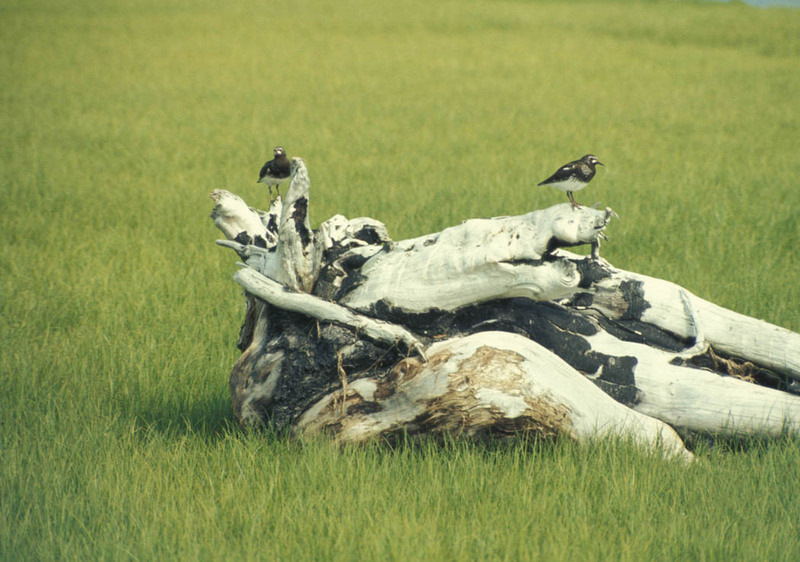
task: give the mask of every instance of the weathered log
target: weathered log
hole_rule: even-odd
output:
[[[524,297],[536,300],[552,300],[562,298],[574,293],[582,279],[579,260],[546,259],[556,248],[595,243],[614,213],[609,209],[601,211],[585,207],[574,209],[568,202],[521,216],[492,219],[472,219],[436,234],[396,243],[391,249],[373,257],[357,271],[362,281],[340,298],[342,303],[360,310],[367,310],[383,302],[410,312],[424,312],[432,310],[454,310],[467,305],[508,297]]]
[[[655,326],[684,338],[692,339],[699,345],[710,345],[719,352],[746,360],[781,372],[791,379],[800,380],[800,334],[764,322],[726,309],[693,295],[685,289],[667,281],[629,272],[614,269],[614,275],[598,281],[592,288],[592,307],[610,319],[633,318]],[[629,296],[621,298],[625,292]]]
[[[349,327],[366,337],[386,344],[393,345],[402,342],[407,349],[415,351],[425,358],[423,345],[414,335],[400,326],[363,316],[347,308],[304,293],[295,292],[264,276],[251,269],[243,269],[233,277],[248,293],[284,310],[301,313],[322,322],[329,322]]]
[[[667,454],[691,458],[677,434],[666,424],[625,407],[611,398],[546,349],[521,336],[504,332],[484,332],[433,344],[429,347],[430,360],[406,359],[399,362],[385,377],[362,379],[349,383],[347,387],[329,394],[306,411],[297,422],[297,428],[305,433],[331,429],[338,439],[358,442],[377,436],[389,436],[400,431],[412,434],[449,433],[468,436],[495,435],[513,436],[529,432],[542,436],[559,436],[582,440],[600,436],[622,436],[653,447],[663,447]]]
[[[309,176],[302,159],[295,159],[286,204],[277,199],[266,214],[249,208],[238,196],[216,189],[212,218],[228,239],[217,243],[235,249],[246,267],[234,276],[247,292],[247,311],[238,344],[243,353],[233,368],[229,384],[237,418],[243,423],[268,423],[300,433],[328,431],[341,440],[358,441],[377,436],[448,432],[468,436],[524,434],[557,435],[583,440],[602,434],[625,435],[674,455],[689,458],[674,430],[728,435],[800,433],[800,335],[716,306],[671,283],[614,268],[599,257],[599,242],[614,212],[563,204],[515,217],[470,220],[439,233],[393,243],[382,223],[373,219],[334,216],[312,232],[308,215]],[[562,248],[591,243],[593,256],[583,258]]]

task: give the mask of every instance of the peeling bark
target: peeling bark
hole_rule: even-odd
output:
[[[346,400],[349,405],[346,413],[334,405],[342,400],[342,390],[331,393],[315,404],[298,420],[297,429],[303,432],[329,431],[337,439],[356,442],[401,431],[410,435],[446,433],[465,437],[536,435],[540,437],[565,437],[580,441],[600,436],[616,435],[630,438],[652,447],[663,447],[665,454],[691,459],[679,437],[668,425],[624,407],[612,399],[547,350],[520,336],[501,332],[484,332],[461,338],[453,338],[429,347],[429,362],[412,359],[401,360],[382,380],[362,379],[348,385]]]

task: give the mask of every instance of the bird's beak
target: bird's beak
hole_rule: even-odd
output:
[[[605,166],[602,162],[598,161],[597,164],[600,165]]]

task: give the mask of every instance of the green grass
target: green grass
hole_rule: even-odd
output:
[[[517,214],[565,200],[562,193],[533,186],[565,161],[593,151],[607,166],[577,199],[612,206],[622,217],[612,225],[602,254],[617,266],[669,279],[724,306],[800,332],[800,286],[795,265],[800,259],[800,156],[800,11],[700,2],[326,2],[104,1],[7,1],[0,8],[0,140],[0,558],[5,559],[571,559],[797,559],[800,555],[800,446],[794,442],[764,443],[741,449],[702,449],[692,469],[654,459],[625,444],[410,447],[339,449],[317,442],[302,445],[259,434],[242,434],[233,424],[226,383],[244,306],[232,274],[235,257],[212,243],[219,235],[208,219],[210,190],[224,186],[263,208],[267,191],[254,181],[276,143],[305,158],[312,177],[312,221],[320,222],[335,214],[376,216],[397,240],[436,231],[470,217]]]
[[[17,472],[9,482],[16,493],[4,509],[17,511],[13,526],[4,526],[3,539],[10,552],[24,552],[29,558],[124,558],[161,559],[194,558],[306,560],[423,559],[463,560],[481,558],[496,560],[551,559],[732,559],[789,560],[799,551],[796,530],[800,450],[796,443],[753,449],[743,455],[707,451],[699,465],[691,468],[640,454],[628,444],[608,442],[586,448],[570,444],[469,445],[462,442],[439,447],[430,443],[393,450],[381,445],[342,450],[318,441],[303,445],[252,435],[244,437],[232,433],[211,441],[192,431],[182,435],[152,431],[121,431],[114,439],[102,438],[102,430],[86,443],[51,443],[65,459],[88,449],[90,457],[59,470]],[[30,463],[51,463],[54,451],[33,446]]]

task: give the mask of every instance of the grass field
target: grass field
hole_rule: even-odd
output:
[[[244,434],[234,426],[226,386],[243,309],[232,253],[215,247],[208,192],[223,186],[262,208],[268,200],[256,174],[276,143],[305,158],[312,178],[312,219],[316,224],[336,213],[382,219],[395,239],[425,234],[472,217],[517,214],[566,200],[563,193],[533,186],[566,161],[593,151],[607,166],[577,200],[612,206],[619,214],[602,255],[619,267],[669,279],[719,304],[800,332],[800,154],[800,11],[703,2],[350,1],[236,2],[173,0],[57,1],[5,0],[0,8],[1,189],[0,281],[0,558],[7,560],[331,559],[797,560],[800,554],[800,444],[790,441],[697,450],[700,461],[690,469],[651,457],[623,443],[413,446],[337,449],[323,442],[293,443],[265,434]]]

